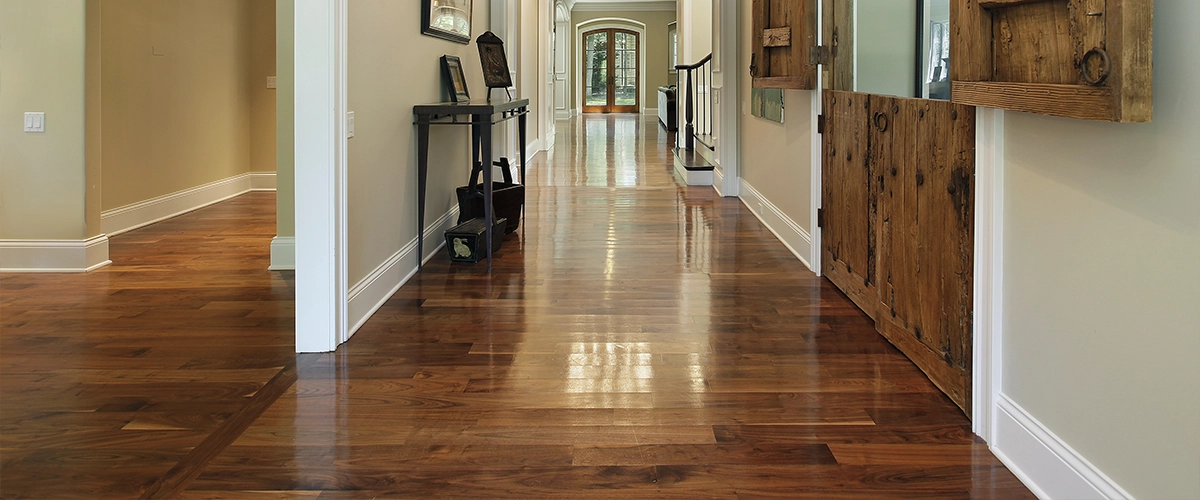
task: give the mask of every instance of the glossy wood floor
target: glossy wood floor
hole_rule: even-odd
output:
[[[88,275],[0,275],[0,497],[390,498],[1033,498],[970,432],[969,422],[914,366],[874,331],[873,323],[827,282],[812,275],[737,200],[717,198],[709,188],[682,188],[672,180],[667,139],[649,118],[601,115],[562,123],[556,150],[532,163],[527,219],[498,254],[490,277],[483,265],[453,265],[441,254],[403,288],[337,353],[291,355],[291,277],[265,271],[274,196],[254,193],[113,239],[114,266]]]

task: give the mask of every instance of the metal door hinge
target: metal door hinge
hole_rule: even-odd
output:
[[[818,208],[817,213],[817,228],[823,228],[824,224],[824,213],[823,208]]]
[[[831,51],[829,46],[819,45],[810,47],[810,64],[817,65],[827,65],[830,63]]]
[[[817,114],[817,134],[825,134],[825,128],[826,124],[825,117],[823,114]]]

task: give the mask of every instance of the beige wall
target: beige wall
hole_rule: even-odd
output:
[[[2,0],[0,5],[0,125],[0,202],[0,239],[83,239],[86,235],[85,104],[85,0]],[[46,112],[46,133],[23,133],[23,113],[29,111]]]
[[[741,160],[739,164],[741,177],[811,235],[812,173],[812,124],[811,120],[813,91],[784,90],[785,122],[782,124],[754,116],[748,112],[752,85],[748,71],[737,71],[740,91],[739,128]],[[752,19],[750,2],[743,2],[739,14],[739,48],[741,61],[749,61],[751,54],[750,36]],[[797,248],[801,253],[806,250]]]
[[[657,108],[657,87],[674,83],[676,78],[668,71],[668,24],[676,21],[676,13],[672,11],[611,11],[605,12],[579,11],[572,13],[572,20],[569,27],[571,68],[568,73],[568,109],[580,108],[576,101],[580,91],[578,87],[582,72],[582,67],[578,59],[582,40],[582,34],[591,28],[584,26],[579,32],[574,27],[580,23],[595,19],[608,18],[616,18],[634,20],[645,24],[645,40],[641,41],[645,55],[645,80],[642,84],[641,92],[642,106],[646,108]]]
[[[294,0],[276,0],[276,63],[278,82],[276,93],[276,136],[277,236],[293,237],[295,233],[294,134]]]
[[[1194,63],[1200,38],[1193,21],[1200,18],[1200,3],[1193,0],[1160,0],[1154,3],[1154,122],[1147,124],[1109,124],[1009,112],[1005,117],[1005,167],[1003,391],[1077,451],[1137,498],[1200,498],[1200,320],[1196,314],[1200,291],[1200,161],[1195,144],[1200,135],[1200,71]]]
[[[102,171],[103,209],[109,210],[252,171],[273,170],[274,128],[271,92],[266,90],[265,76],[274,73],[273,40],[273,0],[112,0],[101,3],[101,37],[103,130]]]
[[[248,43],[244,50],[249,52],[248,78],[250,91],[249,109],[250,119],[250,147],[249,170],[255,172],[274,172],[276,168],[276,125],[276,107],[277,89],[268,89],[267,84],[267,76],[276,76],[277,67],[276,58],[276,0],[242,0],[248,25]]]
[[[461,57],[472,97],[485,95],[477,47],[421,35],[414,17],[415,2],[397,2],[393,0],[355,0],[349,4],[349,107],[355,114],[355,137],[349,140],[349,227],[348,232],[349,282],[354,285],[417,236],[416,138],[412,118],[412,105],[444,100],[439,57],[445,53]],[[432,127],[426,224],[431,224],[455,205],[454,188],[466,183],[470,168],[468,161],[470,153],[469,129],[465,127]],[[475,1],[474,5],[472,40],[488,29],[488,2]]]

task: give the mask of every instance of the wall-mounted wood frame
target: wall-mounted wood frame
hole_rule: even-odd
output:
[[[752,40],[753,48],[750,68],[753,88],[816,89],[816,64],[810,60],[810,52],[816,46],[817,20],[817,0],[753,0]]]
[[[1153,0],[951,0],[951,57],[952,101],[956,103],[1083,119],[1122,122],[1147,122],[1152,120],[1152,36]]]

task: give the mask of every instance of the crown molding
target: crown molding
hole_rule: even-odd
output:
[[[637,11],[675,11],[677,7],[675,1],[643,1],[591,2],[583,0],[577,0],[573,2],[568,2],[568,6],[574,11],[581,12]]]

